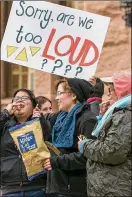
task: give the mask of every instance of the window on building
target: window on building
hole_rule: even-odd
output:
[[[16,65],[12,65],[12,69],[11,82],[11,89],[13,92],[20,88],[28,88],[28,68],[23,66]]]
[[[34,80],[35,73],[35,69],[29,68],[28,73],[28,87],[33,93],[34,91],[34,84],[35,86],[34,82],[35,78]]]

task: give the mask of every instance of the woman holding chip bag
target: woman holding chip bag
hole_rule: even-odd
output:
[[[17,197],[21,196],[22,197],[31,197],[33,196],[44,197],[46,196],[45,192],[46,176],[43,172],[41,176],[36,177],[36,179],[30,180],[28,174],[27,169],[20,153],[21,151],[29,156],[27,161],[30,161],[30,154],[28,155],[28,151],[35,151],[39,154],[36,150],[40,148],[38,142],[34,142],[35,138],[35,133],[32,128],[30,124],[39,124],[40,130],[48,131],[48,127],[46,122],[42,124],[44,120],[41,116],[40,120],[32,118],[33,112],[37,104],[35,97],[31,91],[26,89],[18,89],[14,94],[12,101],[0,115],[0,133],[1,141],[0,145],[1,153],[0,151],[1,157],[1,185],[2,197],[11,197],[9,196]],[[31,130],[27,133],[23,130],[22,134],[16,137],[16,141],[12,137],[12,133],[17,134],[13,131],[17,128],[20,132],[21,126],[19,126],[25,124],[28,120],[28,126]],[[43,140],[43,137],[46,138],[46,135],[40,135],[41,131],[40,132],[38,138]],[[20,151],[15,142],[20,142]],[[45,148],[47,156],[49,157],[49,152]],[[35,129],[38,129],[37,125]],[[41,162],[38,160],[35,162]],[[40,125],[41,122],[41,126]]]
[[[86,186],[86,158],[78,151],[77,144],[79,136],[82,137],[82,135],[90,139],[92,138],[91,133],[97,121],[95,114],[90,110],[90,105],[86,102],[93,92],[92,85],[88,82],[86,80],[74,78],[70,78],[68,79],[62,79],[56,82],[56,86],[57,94],[56,99],[58,103],[59,112],[55,114],[49,114],[45,115],[46,120],[50,123],[52,132],[52,141],[53,145],[57,147],[61,151],[60,155],[56,156],[52,156],[44,163],[44,168],[48,170],[47,177],[47,188],[46,193],[47,191],[48,196],[53,197],[87,197]]]

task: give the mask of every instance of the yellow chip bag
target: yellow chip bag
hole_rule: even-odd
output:
[[[12,137],[20,152],[22,156],[23,161],[26,169],[28,178],[30,181],[38,176],[47,172],[43,167],[44,160],[50,157],[50,153],[45,143],[44,142],[43,134],[40,122],[41,121],[37,118],[15,126],[9,129],[10,134]]]

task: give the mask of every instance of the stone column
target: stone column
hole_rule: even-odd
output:
[[[0,3],[1,7],[0,11],[1,17],[1,39],[0,37],[2,43],[2,41],[5,29],[5,25],[7,21],[7,17],[8,13],[7,15],[8,9],[8,2],[4,1],[1,1]],[[5,71],[5,67],[6,63],[2,61],[1,60],[0,66],[1,74],[0,72],[1,76],[1,98],[4,98],[6,95],[6,83],[5,79],[6,79]]]

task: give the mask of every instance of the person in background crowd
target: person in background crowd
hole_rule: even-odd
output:
[[[119,197],[127,196],[131,196],[132,191],[131,188],[132,183],[131,176],[132,163],[131,162],[132,149],[131,144],[131,110],[132,112],[131,103],[131,75],[129,72],[121,71],[114,74],[113,77],[113,84],[109,84],[109,107],[105,113],[104,112],[102,117],[92,134],[99,138],[95,140],[90,139],[86,139],[78,142],[78,146],[80,151],[87,159],[87,192],[89,197],[100,196],[121,196]]]
[[[99,106],[102,101],[102,97],[104,93],[104,84],[101,79],[97,78],[94,76],[93,76],[87,81],[92,84],[94,91],[93,90],[93,94],[90,99],[89,97],[87,101],[90,105],[91,107],[91,109],[95,114],[97,117],[99,114],[100,108]]]
[[[51,113],[52,113],[52,102],[47,98],[43,96],[38,96],[37,98],[36,96],[37,103],[38,101],[38,107],[41,111],[42,114]]]
[[[37,103],[35,97],[31,91],[26,89],[18,89],[14,94],[13,98],[12,103],[7,106],[5,110],[1,113],[0,114],[0,135],[1,139],[0,148],[1,166],[0,171],[1,169],[1,183],[0,181],[1,187],[2,197],[20,197],[18,196],[25,197],[44,197],[46,196],[45,192],[46,182],[46,175],[44,175],[40,178],[39,176],[36,180],[30,181],[28,181],[28,180],[25,167],[21,156],[20,153],[16,147],[14,142],[8,130],[10,128],[18,124],[23,123],[27,121],[32,119],[33,111],[36,107]],[[42,125],[43,131],[48,131],[48,127],[46,123],[47,122],[42,122],[46,119],[41,119],[41,123]]]
[[[59,156],[55,156],[48,159],[45,163],[44,168],[48,170],[47,179],[47,190],[48,196],[53,197],[87,197],[86,186],[86,159],[78,150],[77,144],[78,140],[77,136],[81,134],[85,136],[90,139],[94,138],[91,133],[97,121],[96,117],[90,109],[90,105],[85,101],[89,98],[93,92],[91,84],[84,80],[75,78],[70,78],[66,80],[63,79],[56,82],[57,98],[56,96],[57,103],[58,101],[59,112],[55,114],[49,114],[45,115],[46,120],[50,123],[52,131],[52,141],[53,145],[59,149],[61,153]]]

